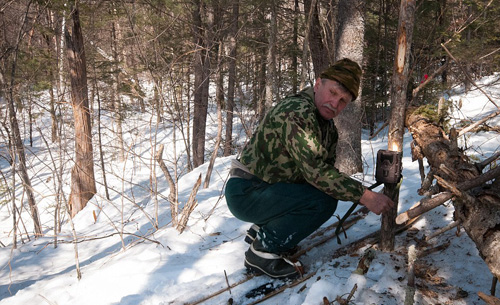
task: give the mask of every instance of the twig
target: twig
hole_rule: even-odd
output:
[[[477,164],[476,164],[478,168],[482,171],[486,166],[496,160],[496,159],[500,158],[500,151],[499,151],[488,158]]]
[[[181,213],[180,221],[179,222],[177,228],[177,230],[181,233],[183,232],[185,228],[191,213],[197,205],[196,195],[201,184],[202,178],[201,180],[201,175],[200,173],[199,177],[192,190],[189,198]]]
[[[500,115],[500,111],[498,111],[494,113],[464,128],[460,130],[458,136],[460,136],[471,130],[476,127],[490,119],[496,116]]]
[[[351,290],[351,291],[346,299],[344,299],[340,296],[337,296],[335,300],[337,302],[341,305],[348,305],[352,298],[353,298],[354,294],[358,287],[356,282]]]
[[[228,276],[227,275],[226,270],[224,270],[224,274],[225,278],[229,293],[232,294],[230,285],[229,284]]]
[[[445,243],[435,247],[430,248],[426,248],[425,250],[419,252],[419,253],[418,257],[421,258],[425,257],[431,254],[436,252],[445,250],[446,249],[450,246],[450,242],[447,242]]]
[[[426,236],[425,241],[428,241],[439,235],[452,229],[456,227],[460,224],[460,221],[455,221],[438,230],[427,237]]]
[[[163,161],[162,155],[163,155],[164,146],[165,145],[161,144],[156,154],[155,158],[165,176],[169,184],[170,192],[168,199],[170,203],[172,223],[172,226],[175,227],[177,226],[178,211],[178,199],[176,195],[176,187],[175,183],[166,166]]]
[[[388,127],[389,121],[387,121],[389,120],[385,121],[383,125],[371,136],[369,137],[369,141],[370,140],[377,136],[379,132],[380,133],[387,125]]]
[[[420,90],[423,88],[438,75],[443,73],[442,72],[447,68],[449,62],[445,62],[447,63],[443,65],[437,70],[429,77],[422,83],[416,88],[412,90],[412,98],[415,98]]]

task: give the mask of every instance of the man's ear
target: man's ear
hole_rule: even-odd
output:
[[[321,82],[321,78],[317,78],[314,86],[314,90],[317,90],[319,87]]]

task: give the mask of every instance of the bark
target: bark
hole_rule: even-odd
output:
[[[327,67],[329,62],[327,57],[328,53],[322,38],[321,33],[321,27],[319,17],[317,1],[315,0],[304,0],[304,11],[312,18],[308,19],[309,21],[309,31],[308,35],[309,41],[309,47],[311,54],[312,59],[315,78],[319,77],[321,71]]]
[[[223,38],[221,34],[222,30],[222,12],[221,7],[218,2],[214,3],[215,18],[214,23],[215,29],[218,34],[217,39],[217,44],[216,48],[217,50],[216,61],[218,65],[216,76],[216,93],[217,115],[217,123],[218,127],[217,131],[216,142],[209,163],[204,183],[204,188],[208,188],[210,184],[210,180],[215,162],[222,139],[223,124],[222,119],[222,110],[224,98],[224,76],[223,72],[225,60],[224,59],[224,49]]]
[[[205,144],[206,122],[208,110],[209,68],[209,63],[207,47],[207,43],[205,39],[205,30],[202,22],[203,4],[201,0],[193,0],[193,33],[196,50],[194,54],[194,72],[195,76],[194,87],[194,101],[193,124],[192,150],[193,166],[197,167],[204,163]]]
[[[177,192],[177,188],[173,179],[164,162],[162,157],[164,148],[164,144],[161,144],[160,147],[156,153],[155,158],[166,178],[170,189],[170,193],[168,199],[170,203],[171,214],[172,222],[172,227],[177,227],[178,213],[178,205]]]
[[[235,90],[236,78],[236,66],[237,46],[236,37],[238,30],[239,8],[239,0],[235,0],[233,4],[232,21],[229,36],[229,40],[230,54],[228,60],[228,86],[227,91],[226,114],[226,127],[224,151],[224,156],[228,156],[232,154],[233,147],[232,138],[233,123],[234,113],[233,115],[234,107]]]
[[[361,83],[358,99],[350,103],[342,113],[334,120],[339,132],[339,137],[336,154],[337,156],[336,166],[340,171],[350,175],[363,171],[363,166],[361,156],[362,99],[361,92],[362,85]],[[364,1],[360,0],[340,0],[338,4],[338,12],[336,25],[335,42],[335,59],[349,58],[362,66],[363,60],[364,32]]]
[[[112,88],[113,90],[112,94],[113,108],[115,118],[116,126],[116,137],[118,152],[118,160],[122,163],[125,159],[125,152],[123,139],[122,124],[123,119],[122,108],[122,104],[120,96],[119,87],[121,83],[122,79],[120,63],[122,61],[122,57],[120,53],[119,41],[121,40],[121,30],[120,26],[118,22],[112,22],[112,39],[111,43],[114,65],[114,80]],[[115,17],[117,12],[114,12]]]
[[[70,71],[71,89],[71,96],[75,129],[75,164],[72,169],[71,186],[71,192],[69,202],[72,218],[85,207],[88,201],[93,197],[96,192],[96,188],[94,175],[92,137],[88,95],[85,51],[84,50],[83,37],[80,24],[78,7],[74,7],[71,11],[72,24],[65,30],[66,52]]]
[[[396,47],[396,56],[393,71],[391,90],[391,119],[389,124],[388,149],[394,151],[402,152],[403,145],[404,125],[406,102],[406,95],[408,80],[410,61],[410,49],[412,41],[416,2],[415,0],[401,0]],[[384,193],[392,198],[395,203],[394,208],[382,216],[381,243],[381,249],[385,251],[393,251],[395,236],[394,229],[396,224],[395,220],[397,213],[399,194],[399,190],[395,189],[395,185],[386,185],[384,189]]]
[[[10,126],[10,137],[12,141],[12,158],[13,178],[15,182],[15,173],[17,170],[23,184],[23,187],[26,193],[31,214],[34,224],[35,237],[38,237],[42,235],[41,225],[38,211],[30,178],[27,171],[25,150],[18,123],[14,101],[14,95],[13,91],[15,87],[15,78],[17,66],[17,62],[21,41],[26,32],[24,28],[25,23],[29,21],[27,17],[31,5],[28,5],[22,22],[23,26],[20,27],[17,37],[15,46],[11,46],[12,50],[13,58],[10,64],[10,81],[7,85],[7,78],[4,74],[2,69],[0,69],[0,87],[3,92],[7,92],[6,101],[7,99],[7,114]],[[1,66],[9,66],[5,63],[10,55],[6,52],[4,58],[0,58],[3,61]],[[13,208],[15,208],[15,196],[12,196],[13,204]],[[14,246],[16,241],[14,238]],[[15,219],[15,211],[14,214],[14,221]]]
[[[299,52],[298,45],[299,47],[298,38],[298,32],[299,12],[300,14],[299,8],[299,4],[298,0],[294,0],[294,11],[293,18],[294,22],[293,29],[293,39],[292,37],[293,51],[291,60],[292,86],[292,92],[294,93],[298,92],[298,56]]]
[[[460,222],[470,238],[474,241],[479,252],[494,276],[500,277],[500,195],[500,185],[499,180],[500,172],[497,168],[483,174],[478,169],[458,148],[456,144],[446,136],[440,128],[413,108],[407,112],[406,124],[413,136],[415,143],[419,146],[422,153],[427,159],[441,188],[449,190],[454,196],[453,204],[455,208],[454,219]],[[495,181],[491,184],[485,184],[491,180]]]
[[[268,68],[266,76],[265,97],[265,107],[266,111],[271,108],[274,98],[278,99],[277,98],[276,71],[276,54],[277,30],[278,32],[277,23],[277,11],[275,2],[271,0],[270,6],[269,19],[270,25],[267,51],[266,60],[266,64]]]

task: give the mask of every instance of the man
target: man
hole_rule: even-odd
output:
[[[266,274],[274,278],[294,278],[304,273],[301,262],[293,262],[287,258],[299,242],[317,229],[333,215],[336,209],[338,200],[358,202],[366,206],[370,211],[379,214],[389,210],[394,204],[387,196],[368,190],[359,182],[340,172],[334,167],[338,133],[332,119],[341,113],[348,104],[357,98],[361,75],[361,69],[358,64],[348,59],[341,59],[325,70],[316,81],[314,87],[305,89],[298,94],[284,99],[271,109],[259,125],[249,143],[243,150],[239,160],[233,160],[230,178],[227,183],[225,193],[228,206],[235,217],[253,224],[248,233],[247,241],[252,244],[245,254],[245,265],[250,271]]]

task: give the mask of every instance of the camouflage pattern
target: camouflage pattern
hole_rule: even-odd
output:
[[[327,194],[339,200],[357,202],[362,195],[364,188],[361,183],[338,171],[334,166],[336,157],[335,153],[338,137],[338,133],[332,119],[328,121],[322,118],[314,103],[314,95],[313,88],[308,88],[297,95],[285,98],[270,110],[258,127],[250,142],[244,149],[239,161],[248,168],[251,173],[268,183],[284,182],[289,183],[308,183]]]
[[[362,71],[359,65],[355,62],[349,59],[345,58],[336,62],[331,66],[323,71],[320,75],[320,78],[324,78],[337,81],[341,83],[352,95],[354,101],[358,96],[358,95]]]

